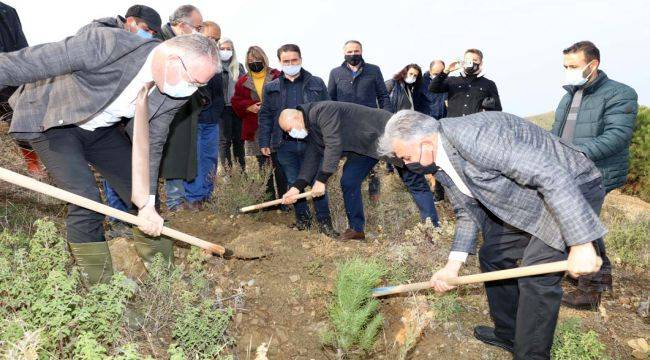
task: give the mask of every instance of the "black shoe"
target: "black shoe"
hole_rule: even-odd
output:
[[[507,351],[514,354],[514,349],[512,341],[504,340],[497,337],[494,332],[494,328],[489,327],[485,326],[476,326],[474,329],[474,334],[475,338],[489,345],[495,346]]]
[[[311,229],[312,224],[310,219],[299,219],[293,224],[292,228],[294,228],[301,231],[305,231]]]
[[[320,233],[322,233],[331,238],[337,239],[341,234],[335,230],[332,224],[332,223],[331,219],[327,219],[325,220],[319,221],[318,229]]]

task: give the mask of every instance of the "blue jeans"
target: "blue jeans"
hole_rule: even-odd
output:
[[[114,189],[110,185],[106,180],[102,178],[102,183],[104,190],[107,202],[110,207],[126,212],[128,212],[127,206]],[[110,217],[107,219],[111,222],[118,221],[114,218]]]
[[[281,145],[277,152],[277,159],[286,177],[289,187],[297,180],[304,157],[307,146],[307,142],[301,141],[288,141]],[[330,219],[329,203],[327,193],[324,196],[316,198],[313,201],[316,212],[316,217],[319,222]],[[311,220],[311,214],[306,199],[300,199],[294,204],[295,214],[298,221]]]
[[[172,211],[182,205],[185,200],[185,196],[184,179],[167,179],[165,181],[166,203],[167,209]]]
[[[191,181],[184,181],[185,198],[190,202],[195,202],[207,200],[210,198],[214,185],[213,179],[216,173],[218,155],[219,125],[216,123],[198,123],[197,146],[197,175],[195,179]]]
[[[361,184],[379,160],[357,154],[349,153],[344,166],[341,181],[341,185],[349,226],[353,230],[360,232],[364,230],[365,220],[361,190]],[[405,169],[397,168],[399,174],[412,196],[420,212],[421,219],[431,218],[432,223],[436,226],[439,224],[433,196],[428,183],[423,175],[413,173]]]

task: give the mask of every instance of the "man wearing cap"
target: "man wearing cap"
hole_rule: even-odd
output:
[[[146,39],[152,38],[161,32],[161,16],[153,9],[144,5],[132,5],[127,11],[124,17],[119,15],[115,17],[110,17],[98,19],[80,29],[77,33],[80,33],[94,27],[107,27],[122,28],[132,33],[134,33]]]

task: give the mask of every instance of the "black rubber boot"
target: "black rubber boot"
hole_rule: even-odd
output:
[[[109,283],[113,274],[112,260],[107,242],[103,241],[102,242],[80,243],[67,243],[77,265],[81,270],[82,275],[84,276],[89,285],[94,285],[100,283]]]

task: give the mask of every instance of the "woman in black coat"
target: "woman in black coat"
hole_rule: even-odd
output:
[[[415,64],[407,65],[391,79],[385,82],[394,113],[403,110],[413,110],[421,112],[425,112],[421,95],[418,90],[420,88],[422,80],[422,71],[419,65]]]

